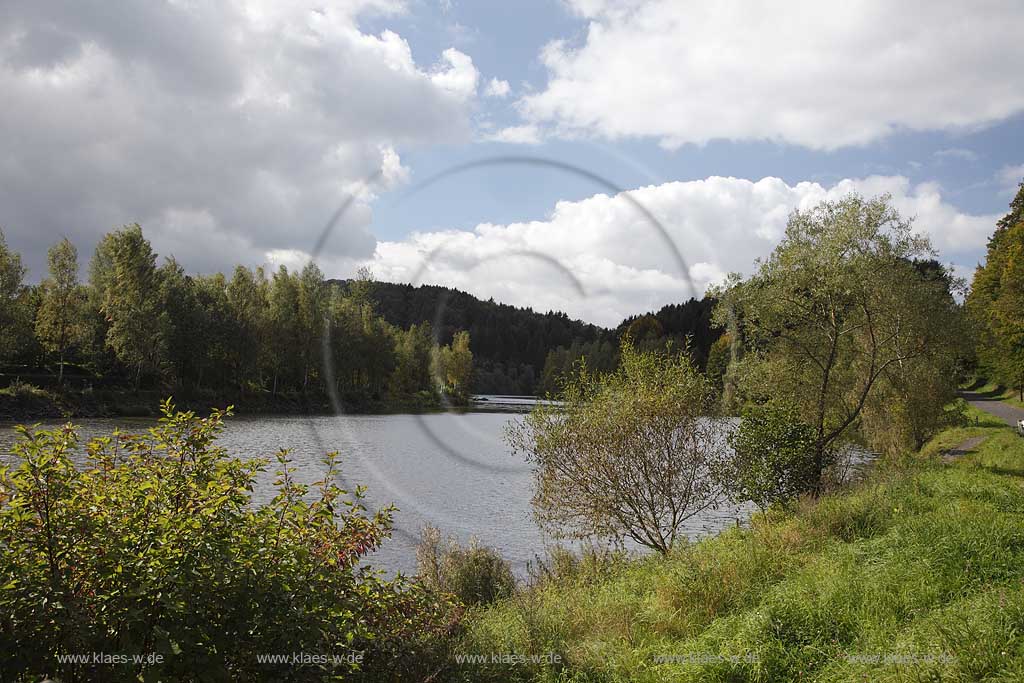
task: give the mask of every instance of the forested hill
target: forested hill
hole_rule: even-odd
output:
[[[681,345],[688,336],[695,361],[703,368],[713,343],[719,338],[721,331],[712,328],[711,319],[714,299],[689,299],[686,303],[666,305],[656,312],[630,317],[611,330],[570,318],[563,312],[539,312],[479,298],[459,290],[440,286],[371,282],[369,288],[378,313],[390,323],[404,330],[427,321],[435,327],[439,344],[450,343],[454,331],[469,330],[475,365],[474,390],[481,393],[532,394],[539,389],[543,391],[556,389],[555,377],[569,369],[578,357],[584,354],[593,368],[601,370],[609,369],[616,364],[618,340],[627,329],[637,340],[654,343],[670,339]],[[338,281],[346,287],[350,281]]]
[[[619,335],[633,327],[633,337],[639,337],[651,334],[668,337],[681,344],[687,337],[696,363],[702,367],[706,364],[709,352],[714,342],[718,340],[723,331],[712,324],[712,314],[716,301],[708,296],[699,300],[692,298],[681,304],[671,304],[664,306],[655,313],[650,313],[640,316],[633,316],[624,320],[616,329]]]
[[[549,351],[561,347],[570,347],[574,342],[583,343],[614,339],[615,332],[571,318],[560,312],[539,313],[529,308],[520,308],[490,300],[484,301],[466,292],[441,286],[400,284],[374,281],[368,284],[378,313],[388,322],[403,329],[426,322],[435,328],[439,343],[448,344],[457,330],[469,330],[475,368],[474,390],[481,393],[533,394]],[[351,281],[335,281],[347,286]]]

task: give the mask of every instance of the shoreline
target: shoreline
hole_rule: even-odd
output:
[[[15,390],[0,391],[0,422],[29,422],[42,420],[132,417],[159,417],[159,404],[170,396],[177,408],[203,414],[214,408],[223,408],[232,405],[234,415],[331,415],[337,413],[328,397],[299,395],[274,397],[253,395],[241,397],[191,396],[175,396],[172,392],[147,390],[136,392],[100,390],[84,392],[56,392],[30,387],[22,387]],[[412,396],[399,399],[367,399],[342,401],[343,412],[354,414],[381,414],[412,413],[425,414],[445,411],[446,407],[439,398],[426,396]]]

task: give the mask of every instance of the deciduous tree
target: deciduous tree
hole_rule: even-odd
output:
[[[850,195],[840,200],[823,202],[812,209],[791,213],[784,238],[751,279],[721,292],[720,323],[731,312],[740,317],[744,344],[756,353],[744,362],[761,375],[768,394],[760,399],[782,397],[797,404],[803,420],[813,428],[817,492],[825,485],[824,474],[839,443],[853,437],[864,409],[876,388],[901,365],[918,362],[926,364],[931,352],[948,341],[941,326],[947,324],[946,310],[922,303],[934,300],[935,283],[927,280],[914,265],[914,259],[932,254],[928,240],[913,232],[911,222],[900,217],[887,196],[871,199]],[[955,384],[955,377],[947,376],[944,381]]]
[[[539,524],[556,537],[626,539],[667,554],[682,532],[685,521],[718,504],[723,491],[719,474],[725,462],[723,424],[716,418],[717,394],[704,375],[695,369],[687,353],[636,350],[626,339],[617,371],[596,377],[583,366],[561,392],[562,405],[539,405],[520,423],[510,423],[507,440],[535,466],[533,508]]]
[[[2,230],[0,230],[0,360],[6,360],[13,356],[23,344],[26,338],[27,308],[25,300],[23,281],[26,271],[22,264],[20,254],[9,249]]]
[[[36,318],[36,334],[46,349],[57,354],[59,361],[59,382],[63,383],[64,369],[66,356],[71,348],[87,340],[88,332],[85,320],[87,300],[85,289],[78,283],[78,251],[68,239],[64,238],[50,249],[48,253],[49,277],[40,284],[40,306]]]

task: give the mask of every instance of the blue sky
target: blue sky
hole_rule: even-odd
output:
[[[626,188],[672,180],[694,180],[716,175],[758,179],[773,175],[791,183],[807,180],[829,183],[846,178],[878,174],[901,174],[916,182],[937,181],[945,187],[944,195],[959,208],[974,213],[1002,212],[1007,205],[1006,184],[999,179],[1000,170],[1024,163],[1024,115],[1016,115],[977,130],[905,131],[866,145],[823,151],[770,142],[717,140],[705,145],[691,144],[677,150],[665,150],[652,139],[550,141],[529,152],[588,168]],[[543,88],[548,74],[537,56],[549,41],[566,38],[578,42],[585,40],[587,22],[559,0],[530,0],[514,3],[470,2],[414,2],[406,16],[369,18],[365,24],[371,32],[391,28],[407,39],[417,60],[426,62],[452,44],[470,54],[481,72],[508,81],[515,91]],[[400,197],[381,203],[377,216],[378,235],[388,238],[400,237],[412,227],[471,226],[483,221],[511,221],[544,217],[558,199],[583,199],[600,189],[555,172],[534,178],[538,172],[511,168],[440,185],[411,203]],[[509,154],[509,145],[478,142],[412,150],[406,162],[424,177],[481,156]],[[514,98],[485,101],[481,114],[501,127],[519,124]],[[424,211],[438,218],[436,225],[422,224]]]
[[[327,220],[342,202],[355,198],[316,260],[328,276],[346,277],[366,265],[381,279],[446,284],[519,305],[561,310],[603,324],[700,293],[731,271],[747,272],[779,242],[788,212],[851,192],[891,194],[898,209],[931,237],[942,259],[968,278],[1024,171],[1023,7],[1017,2],[890,3],[871,0],[834,4],[796,0],[780,5],[664,0],[534,0],[512,3],[412,0],[125,2],[116,7],[102,2],[11,0],[0,7],[0,207],[0,223],[10,244],[23,253],[33,281],[43,275],[46,248],[64,234],[78,245],[84,264],[102,233],[137,220],[162,256],[174,256],[194,273],[230,269],[234,264],[302,267]],[[582,176],[534,165],[492,164],[420,184],[459,165],[510,156],[547,159],[594,174],[631,193],[620,197]],[[634,202],[654,214],[685,261],[682,273]]]

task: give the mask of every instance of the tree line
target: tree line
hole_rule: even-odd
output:
[[[985,263],[978,266],[966,304],[973,324],[979,375],[1007,387],[1015,388],[1024,401],[1024,183],[1023,181],[1010,205],[1010,211],[998,221],[995,231],[988,241]]]
[[[620,362],[619,344],[622,339],[629,338],[634,347],[643,350],[669,349],[674,348],[685,350],[697,368],[708,373],[716,387],[721,388],[721,377],[724,371],[722,347],[719,341],[723,333],[713,320],[713,312],[717,302],[713,297],[705,296],[700,299],[692,298],[681,304],[667,304],[657,311],[628,317],[609,333],[591,339],[577,338],[570,344],[551,349],[546,355],[541,373],[538,394],[553,394],[561,391],[566,380],[583,360],[590,371],[607,373],[616,369]]]
[[[24,285],[25,271],[19,255],[8,248],[0,232],[0,358],[9,374],[44,380],[55,375],[57,384],[159,389],[181,397],[239,401],[246,404],[298,395],[320,401],[333,396],[349,407],[389,401],[437,402],[441,391],[457,402],[466,402],[471,388],[473,362],[468,332],[455,332],[449,344],[438,344],[429,322],[402,328],[388,322],[374,310],[368,272],[344,286],[327,281],[314,262],[293,273],[283,266],[271,273],[238,265],[231,274],[191,275],[172,257],[157,265],[157,255],[137,224],[104,235],[90,261],[87,282],[80,282],[77,249],[65,238],[49,250],[49,275],[37,286]],[[56,372],[48,373],[39,365],[56,365]]]
[[[545,394],[560,389],[559,382],[583,357],[592,369],[611,371],[619,363],[619,339],[628,334],[642,347],[660,347],[670,342],[679,347],[687,346],[698,368],[707,367],[712,347],[721,334],[711,319],[716,300],[707,297],[665,306],[655,312],[628,317],[611,330],[570,318],[563,312],[549,311],[544,313],[488,300],[481,300],[466,292],[442,286],[401,284],[373,281],[368,288],[377,310],[391,324],[405,328],[414,324],[431,323],[440,343],[449,344],[457,330],[470,332],[474,357],[474,390],[483,393],[512,394]]]
[[[369,286],[369,294],[381,315],[390,323],[402,328],[428,323],[432,326],[440,343],[449,344],[458,330],[465,330],[471,335],[474,358],[474,390],[482,393],[530,395],[539,390],[547,356],[551,350],[602,341],[617,344],[616,332],[570,318],[563,312],[548,311],[543,313],[490,300],[481,300],[470,294],[456,289],[434,285],[414,285],[373,281]]]

